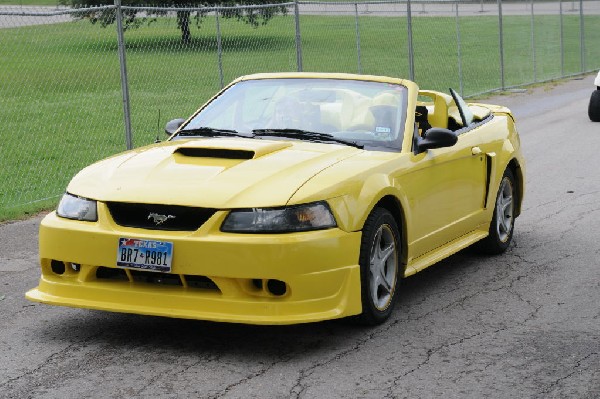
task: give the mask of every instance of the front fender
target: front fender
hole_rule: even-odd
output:
[[[395,187],[389,176],[384,174],[375,174],[366,179],[356,192],[333,198],[329,200],[335,214],[338,225],[342,230],[350,232],[363,230],[362,229],[369,214],[382,199],[389,196],[393,197],[400,203],[400,207],[404,210],[408,200],[402,191]]]

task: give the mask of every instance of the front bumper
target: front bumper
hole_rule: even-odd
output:
[[[218,212],[195,232],[154,231],[118,226],[113,222],[103,204],[99,204],[99,222],[90,223],[63,219],[51,213],[42,222],[40,229],[40,253],[42,273],[38,287],[26,292],[27,299],[48,304],[159,316],[257,324],[285,324],[311,322],[360,314],[361,308],[359,254],[361,232],[348,233],[339,229],[274,235],[258,234],[231,234],[219,232],[219,227],[227,212]],[[171,273],[144,272],[116,267],[118,241],[120,237],[156,240],[173,242],[173,259]],[[273,280],[278,286],[278,290],[271,290]]]

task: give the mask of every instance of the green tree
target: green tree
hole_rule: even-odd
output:
[[[213,7],[217,6],[232,7],[225,10],[221,10],[219,15],[225,18],[233,18],[256,27],[264,25],[276,14],[286,14],[288,9],[284,6],[257,8],[244,8],[239,6],[267,4],[278,4],[287,2],[287,0],[207,0],[200,1],[188,0],[164,0],[160,3],[150,3],[144,0],[123,0],[121,5],[136,7],[151,7],[147,9],[123,9],[123,15],[124,29],[137,28],[146,22],[150,23],[160,16],[165,16],[170,13],[164,7],[177,8],[184,8]],[[61,4],[70,6],[79,9],[89,7],[89,11],[77,14],[80,19],[87,19],[93,24],[99,23],[103,28],[116,22],[116,15],[113,8],[104,9],[100,7],[114,4],[105,0],[60,0]],[[176,10],[177,25],[181,32],[183,44],[187,44],[191,42],[190,24],[193,20],[198,28],[208,11],[204,10]],[[163,9],[152,9],[160,7]]]

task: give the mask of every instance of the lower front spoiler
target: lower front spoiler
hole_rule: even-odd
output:
[[[195,292],[175,287],[132,285],[126,282],[88,282],[82,283],[62,280],[51,276],[43,275],[40,280],[39,286],[26,293],[26,298],[32,301],[56,305],[116,312],[222,322],[275,325],[313,322],[355,315],[361,313],[360,292],[360,269],[358,265],[299,277],[304,281],[296,282],[308,290],[312,284],[325,284],[336,281],[340,288],[335,294],[327,297],[304,300],[292,300],[292,298],[268,298],[245,296],[228,296],[218,292]]]

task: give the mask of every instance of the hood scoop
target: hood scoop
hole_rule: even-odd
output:
[[[182,147],[173,152],[189,157],[204,158],[215,158],[226,159],[245,160],[252,159],[255,155],[255,151],[237,149],[215,148],[204,148]]]
[[[290,142],[276,142],[264,140],[229,138],[216,138],[203,141],[191,141],[177,147],[173,154],[180,154],[187,157],[202,158],[230,159],[233,160],[244,160],[255,159],[291,146]]]

